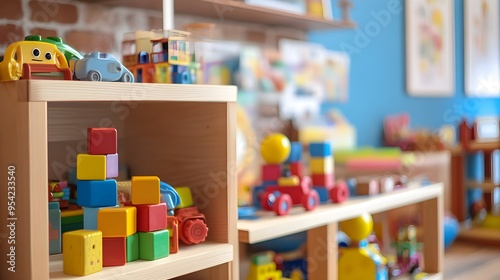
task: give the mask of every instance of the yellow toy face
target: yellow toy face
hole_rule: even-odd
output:
[[[18,57],[18,61],[22,64],[23,63],[28,63],[49,64],[58,65],[57,54],[58,50],[56,46],[52,44],[40,42],[34,42],[26,41],[20,43],[19,48],[21,57]]]

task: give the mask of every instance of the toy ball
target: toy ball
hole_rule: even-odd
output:
[[[450,213],[446,213],[444,217],[444,222],[443,220],[444,228],[444,244],[445,248],[449,247],[455,240],[457,237],[460,230],[460,225],[456,218],[451,214]]]
[[[274,133],[267,136],[262,142],[260,148],[260,152],[262,157],[266,163],[271,164],[278,164],[282,163],[289,157],[291,150],[291,143],[289,139],[284,135],[280,133]]]
[[[373,221],[372,216],[368,213],[362,214],[362,216],[348,220],[340,222],[340,226],[342,231],[354,242],[359,242],[365,239],[372,233],[373,227]]]

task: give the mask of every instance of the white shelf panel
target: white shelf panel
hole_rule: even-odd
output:
[[[50,256],[50,279],[79,279],[83,280],[92,279],[98,280],[111,279],[118,279],[122,280],[131,279],[137,280],[141,279],[162,280],[173,278],[233,261],[233,246],[229,244],[209,243],[203,243],[191,246],[181,247],[178,253],[172,254],[165,258],[153,261],[145,261],[139,260],[128,263],[123,266],[109,267],[104,267],[102,271],[86,276],[73,276],[62,273],[63,263],[61,254]]]
[[[259,211],[257,215],[261,218],[254,220],[238,220],[238,227],[239,241],[242,242],[252,244],[277,238],[333,223],[357,217],[366,212],[373,214],[404,206],[421,202],[438,197],[443,194],[443,183],[438,183],[423,187],[417,184],[411,184],[407,188],[371,197],[356,198],[352,198],[341,204],[327,204],[321,205],[313,211],[307,212],[300,206],[295,206],[288,216],[276,216],[274,212],[270,211]]]
[[[79,81],[49,80],[27,80],[23,81],[12,81],[0,83],[0,92],[6,91],[10,88],[27,86],[29,90],[29,95],[25,97],[18,97],[22,100],[26,99],[33,102],[43,102],[100,101],[168,101],[203,102],[236,102],[237,94],[237,90],[236,86],[194,85],[173,84],[139,83],[103,82]]]

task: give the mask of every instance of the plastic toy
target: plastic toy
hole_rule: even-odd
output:
[[[247,280],[282,280],[282,272],[276,269],[276,264],[274,261],[274,252],[264,252],[253,255],[250,266],[250,271]]]
[[[40,36],[27,36],[25,40],[16,42],[9,45],[5,52],[3,61],[0,64],[0,81],[18,80],[21,78],[46,78],[44,79],[56,78],[62,75],[64,80],[72,80],[72,73],[63,54],[54,44],[42,42]],[[32,75],[40,73],[40,75],[36,77]]]
[[[397,256],[397,263],[393,266],[390,267],[390,275],[394,277],[409,273],[410,274],[414,275],[420,272],[420,267],[421,257],[418,251],[422,244],[417,243],[417,231],[415,226],[409,225],[410,226],[400,227],[398,234],[398,240],[392,245],[396,248]]]
[[[197,244],[203,242],[206,238],[208,234],[208,228],[206,224],[206,219],[204,214],[200,213],[197,207],[193,205],[192,195],[190,189],[187,187],[179,187],[175,188],[181,199],[182,204],[179,204],[175,210],[175,216],[178,220],[179,236],[179,240],[188,245],[193,244]]]
[[[83,55],[70,46],[63,42],[62,38],[53,36],[49,36],[49,37],[41,39],[39,39],[43,42],[54,44],[64,55],[68,64],[69,65],[70,65],[72,60],[78,60],[83,58]],[[37,39],[40,37],[37,35],[31,35],[25,38],[32,37]]]
[[[116,59],[113,55],[107,53],[93,52],[84,55],[83,59],[77,60],[73,65],[73,70],[75,79],[80,80],[94,81],[127,82],[134,83],[134,77],[131,72]]]
[[[380,252],[378,245],[368,243],[367,239],[373,230],[373,221],[371,215],[367,213],[359,217],[345,221],[340,223],[341,230],[349,236],[351,242],[349,248],[341,248],[338,264],[338,280],[363,279],[386,280],[390,278],[389,277],[387,265],[387,260]]]

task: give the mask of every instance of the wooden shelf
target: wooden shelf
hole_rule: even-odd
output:
[[[176,277],[208,268],[233,261],[233,246],[228,244],[206,243],[191,246],[181,247],[179,252],[162,259],[154,261],[136,261],[128,263],[124,266],[110,267],[105,267],[101,272],[92,274],[84,277],[67,275],[62,272],[62,254],[50,256],[50,279],[60,279],[64,280],[75,279],[80,279],[84,280],[91,279],[121,279],[125,278],[130,279],[134,278],[141,279],[162,280]]]
[[[482,244],[490,246],[500,246],[500,229],[485,228],[481,227],[474,226],[476,227],[462,228],[457,238],[457,240]]]
[[[319,30],[341,28],[352,28],[356,25],[352,22],[346,22],[335,20],[330,20],[275,10],[246,4],[242,1],[230,0],[174,0],[174,10],[176,14],[186,14],[206,17],[221,21],[225,20],[259,24],[275,27],[284,27],[307,31],[312,30]],[[80,0],[82,1],[114,6],[123,6],[149,9],[162,10],[162,0],[144,0],[140,1],[132,0]]]
[[[252,244],[304,231],[356,217],[366,212],[372,213],[377,213],[400,207],[417,203],[437,197],[443,192],[442,188],[442,184],[436,184],[424,187],[420,187],[416,185],[389,193],[367,198],[353,198],[341,204],[331,204],[321,205],[313,211],[307,212],[300,206],[294,207],[289,215],[285,216],[276,216],[274,212],[268,211],[260,211],[257,215],[261,218],[254,220],[238,220],[238,227],[239,241],[242,242]]]
[[[238,246],[236,226],[237,214],[236,176],[230,176],[232,165],[236,159],[236,87],[231,86],[115,83],[72,81],[25,80],[0,83],[0,106],[3,116],[0,120],[0,131],[4,132],[0,140],[0,167],[16,166],[16,187],[15,210],[16,223],[15,234],[16,274],[8,272],[7,254],[0,255],[0,279],[25,280],[33,279],[40,280],[68,277],[60,273],[61,263],[49,256],[47,194],[46,183],[49,178],[63,180],[70,167],[74,167],[77,154],[86,152],[86,128],[91,127],[116,127],[118,132],[118,151],[120,163],[128,167],[131,175],[154,175],[173,186],[189,186],[196,204],[205,216],[209,232],[205,243],[187,248],[164,259],[148,262],[131,262],[122,267],[108,268],[87,278],[94,279],[112,278],[163,279],[179,276],[180,279],[191,279],[194,271],[195,278],[202,280],[235,279],[238,268]],[[11,234],[6,226],[0,228],[0,252],[7,252],[10,248],[6,238]],[[7,195],[0,197],[0,205],[7,205]],[[7,211],[0,211],[0,219],[7,220]],[[7,182],[7,172],[0,179]]]

